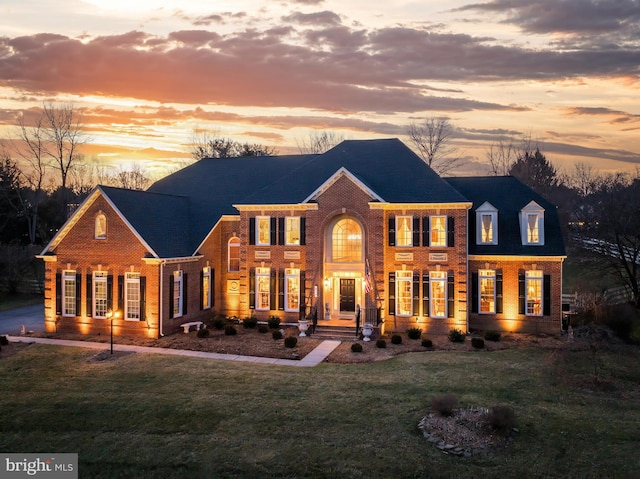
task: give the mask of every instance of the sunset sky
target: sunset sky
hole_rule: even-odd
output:
[[[640,165],[640,0],[497,0],[481,1],[383,0],[1,0],[0,5],[0,138],[14,138],[18,115],[34,118],[44,102],[72,103],[80,109],[90,142],[83,151],[87,160],[129,165],[135,162],[157,172],[188,156],[188,144],[197,128],[240,141],[274,146],[282,154],[294,153],[313,129],[334,131],[348,139],[399,137],[406,141],[407,124],[429,117],[447,117],[455,127],[458,152],[469,159],[459,174],[485,174],[487,149],[501,137],[527,135],[538,141],[545,156],[567,174],[576,162],[590,163],[601,171],[632,170]]]

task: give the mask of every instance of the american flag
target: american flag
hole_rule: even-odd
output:
[[[364,287],[365,293],[369,293],[372,289],[372,287],[370,273],[368,260],[367,259],[365,266],[365,270]]]

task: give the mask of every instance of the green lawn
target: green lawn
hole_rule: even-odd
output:
[[[490,352],[418,352],[375,363],[347,365],[325,364],[310,369],[135,354],[112,361],[90,362],[96,351],[31,344],[18,354],[6,356],[4,347],[0,357],[0,450],[6,452],[78,452],[81,478],[237,478],[457,478],[484,477],[555,478],[640,477],[640,366],[638,348],[621,353],[598,351],[594,359],[591,351],[520,349]],[[456,393],[464,406],[510,405],[517,413],[519,433],[511,446],[490,456],[476,456],[466,459],[445,455],[426,442],[416,425],[429,411],[430,399],[441,393]]]

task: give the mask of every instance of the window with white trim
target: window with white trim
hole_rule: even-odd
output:
[[[67,317],[76,316],[78,312],[76,310],[76,270],[64,270],[62,276],[62,315]]]
[[[295,312],[299,311],[300,305],[300,270],[296,268],[287,268],[285,271],[285,311],[290,312]]]
[[[290,246],[300,245],[300,217],[294,216],[296,217],[285,217],[285,245]]]
[[[172,310],[174,318],[181,317],[183,309],[183,270],[173,271],[173,299]]]
[[[107,219],[104,213],[100,212],[96,217],[95,220],[94,239],[106,239],[107,233]]]
[[[413,216],[396,216],[396,245],[402,247],[409,247],[413,246],[413,239],[412,228]]]
[[[430,246],[439,247],[447,247],[447,216],[430,216]]]
[[[258,310],[270,310],[270,267],[258,267],[255,271],[256,290],[255,309]]]
[[[211,309],[211,267],[204,267],[202,273],[202,309]]]
[[[478,278],[479,284],[479,313],[484,314],[496,313],[496,274],[495,270],[479,270]]]
[[[543,271],[539,270],[529,270],[525,272],[526,311],[526,315],[533,316],[543,316]]]
[[[413,304],[412,300],[413,296],[413,271],[396,271],[396,316],[411,316],[413,313],[412,308]]]
[[[107,317],[108,303],[108,284],[107,279],[108,275],[106,271],[95,271],[93,274],[93,306],[92,316],[96,318],[101,318],[103,319]]]
[[[125,274],[125,286],[124,290],[125,298],[124,297],[125,305],[125,320],[134,321],[139,321],[141,318],[141,297],[140,276],[140,272],[129,272]]]
[[[430,310],[429,315],[433,318],[447,318],[447,273],[443,271],[433,271],[429,273],[430,301]]]
[[[520,222],[522,241],[522,245],[544,245],[544,209],[534,201],[531,201],[526,207],[521,210],[520,215]]]
[[[498,244],[498,213],[497,209],[487,202],[486,202],[476,210],[476,244],[493,245]]]
[[[240,239],[237,237],[233,237],[229,239],[228,246],[228,272],[240,272]]]
[[[270,221],[270,216],[256,216],[256,239],[255,243],[259,246],[268,246],[271,244]]]

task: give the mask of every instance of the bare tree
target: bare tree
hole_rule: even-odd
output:
[[[567,180],[570,186],[577,191],[580,197],[585,198],[596,190],[599,180],[598,174],[592,165],[590,165],[584,162],[579,162],[574,165],[574,170],[572,174],[568,175]]]
[[[311,130],[307,138],[303,138],[299,143],[296,139],[296,143],[301,154],[322,154],[343,141],[344,141],[344,136],[336,132],[323,130],[323,131]]]
[[[513,136],[507,137],[502,137],[492,144],[487,154],[487,158],[489,162],[491,174],[498,176],[505,176],[511,174],[510,172],[517,161],[528,156],[533,156],[538,146],[537,142],[533,141],[530,135],[526,135],[518,138]]]
[[[241,143],[232,139],[217,136],[206,131],[194,131],[190,152],[193,160],[198,161],[204,158],[226,158],[246,156],[269,156],[276,155],[277,151],[275,148],[259,144]]]
[[[122,188],[136,190],[144,190],[151,184],[151,179],[142,166],[136,163],[129,170],[122,167],[118,170],[115,176],[116,184]]]
[[[430,167],[440,175],[444,175],[449,173],[461,166],[464,161],[462,157],[457,155],[458,151],[456,147],[452,145],[452,141],[454,134],[454,128],[447,118],[440,118],[432,117],[426,119],[420,123],[412,122],[407,129],[407,133],[418,154],[425,162]]]

